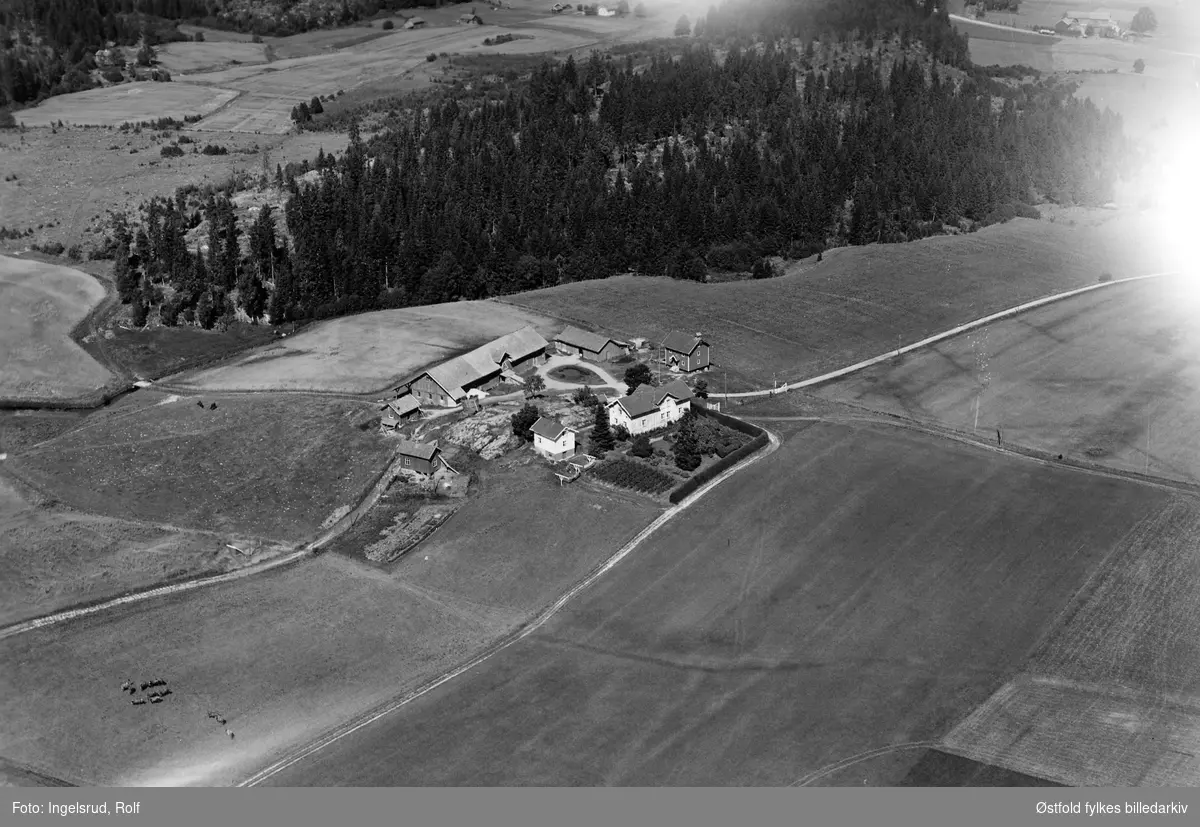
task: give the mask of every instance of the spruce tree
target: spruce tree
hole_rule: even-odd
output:
[[[680,469],[687,471],[694,471],[702,462],[695,430],[695,414],[689,411],[683,417],[680,421],[680,426],[676,436],[673,451],[676,464]]]
[[[603,405],[595,406],[594,427],[591,433],[589,443],[593,454],[599,456],[615,448],[615,439],[611,430],[607,408]]]

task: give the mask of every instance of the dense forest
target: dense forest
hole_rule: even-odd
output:
[[[155,300],[156,283],[167,282],[178,290],[162,316],[209,325],[239,305],[255,320],[268,312],[272,323],[377,308],[486,297],[629,271],[701,280],[708,267],[745,271],[768,256],[805,256],[835,245],[904,241],[1028,214],[1037,200],[1089,204],[1104,203],[1127,152],[1119,118],[1073,97],[1069,87],[1049,83],[1006,85],[948,67],[918,47],[884,53],[862,18],[806,16],[809,28],[802,42],[780,37],[719,52],[711,42],[695,42],[676,60],[663,53],[643,67],[594,55],[585,64],[544,65],[506,99],[467,110],[452,100],[413,114],[409,123],[363,142],[355,128],[343,155],[321,157],[316,181],[279,176],[290,195],[282,215],[286,236],[267,210],[243,231],[226,197],[211,197],[201,213],[164,199],[154,203],[129,254],[118,251],[124,294],[144,312]],[[909,12],[900,27],[907,37],[940,25],[931,39],[939,53],[961,64],[964,46],[944,22],[920,6],[897,0],[890,6]],[[859,59],[824,63],[810,36],[863,36]],[[756,32],[796,33],[794,16],[763,13],[758,20],[728,16]],[[208,221],[207,253],[187,250],[185,231]],[[720,32],[727,6],[705,20],[705,32]],[[882,4],[858,3],[875,15]],[[838,2],[839,14],[855,4]]]
[[[346,25],[389,10],[436,2],[430,0],[231,0],[0,0],[0,107],[31,104],[51,96],[94,88],[95,52],[110,43],[130,47],[145,39],[151,44],[188,39],[176,28],[179,21],[255,34],[284,36],[323,26]]]

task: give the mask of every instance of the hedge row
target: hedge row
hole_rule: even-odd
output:
[[[742,433],[755,435],[752,440],[686,480],[669,494],[669,502],[676,504],[699,488],[742,460],[767,445],[769,439],[765,431],[741,420],[706,408],[692,406],[697,415],[713,417],[723,424]]]

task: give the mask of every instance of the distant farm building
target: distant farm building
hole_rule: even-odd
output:
[[[463,14],[458,18],[457,23],[461,25],[484,25],[482,20],[476,13],[471,13],[467,14]]]
[[[534,436],[533,449],[541,455],[553,460],[560,460],[574,455],[576,450],[575,430],[564,425],[555,418],[541,417],[534,424],[531,429]]]
[[[564,331],[555,338],[555,345],[560,353],[575,355],[594,361],[610,361],[626,354],[627,346],[622,342],[599,334],[588,332],[569,325]]]
[[[1111,12],[1103,11],[1082,12],[1078,11],[1069,11],[1064,14],[1062,22],[1068,23],[1067,33],[1071,33],[1070,25],[1076,25],[1079,31],[1086,35],[1095,35],[1111,37],[1120,35],[1120,28],[1113,18]]]
[[[408,29],[414,29],[426,26],[426,22],[421,18],[415,17],[406,21],[403,28]]]
[[[681,380],[677,379],[662,387],[642,386],[630,395],[609,400],[607,404],[610,422],[614,426],[620,425],[634,435],[644,433],[665,427],[681,418],[691,408],[692,390]]]
[[[382,427],[393,430],[404,421],[415,417],[420,412],[420,405],[414,397],[407,394],[389,402],[385,407],[381,422]]]
[[[408,379],[396,389],[402,393],[410,393],[419,404],[443,407],[454,407],[462,403],[470,393],[491,390],[505,380],[520,383],[524,382],[515,372],[520,368],[544,363],[548,342],[531,327],[527,326],[497,339],[488,344],[422,372]]]
[[[431,475],[440,459],[439,449],[436,441],[431,443],[421,443],[408,440],[402,440],[398,448],[398,454],[402,461],[401,465],[405,470],[409,470],[426,475]]]
[[[685,372],[692,372],[709,368],[711,363],[711,348],[700,333],[690,334],[676,331],[671,333],[662,341],[663,359],[670,367]]]

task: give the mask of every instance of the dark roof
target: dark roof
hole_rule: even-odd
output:
[[[438,449],[436,443],[420,443],[408,440],[400,440],[398,448],[399,453],[406,456],[416,457],[425,460],[431,460]]]
[[[570,430],[559,421],[557,419],[545,417],[540,417],[534,424],[531,429],[534,434],[539,435],[552,441],[557,441],[565,431]]]
[[[563,332],[556,337],[556,341],[573,346],[580,347],[591,352],[600,353],[609,342],[622,344],[613,338],[582,330],[569,325]]]
[[[690,354],[704,341],[702,336],[679,331],[672,331],[662,342],[662,346],[672,351],[683,354]]]
[[[661,387],[640,386],[633,394],[614,400],[616,404],[620,404],[630,418],[637,418],[659,410],[662,403],[668,396],[673,398],[680,402],[689,400],[694,396],[691,390],[682,380],[676,379]]]

